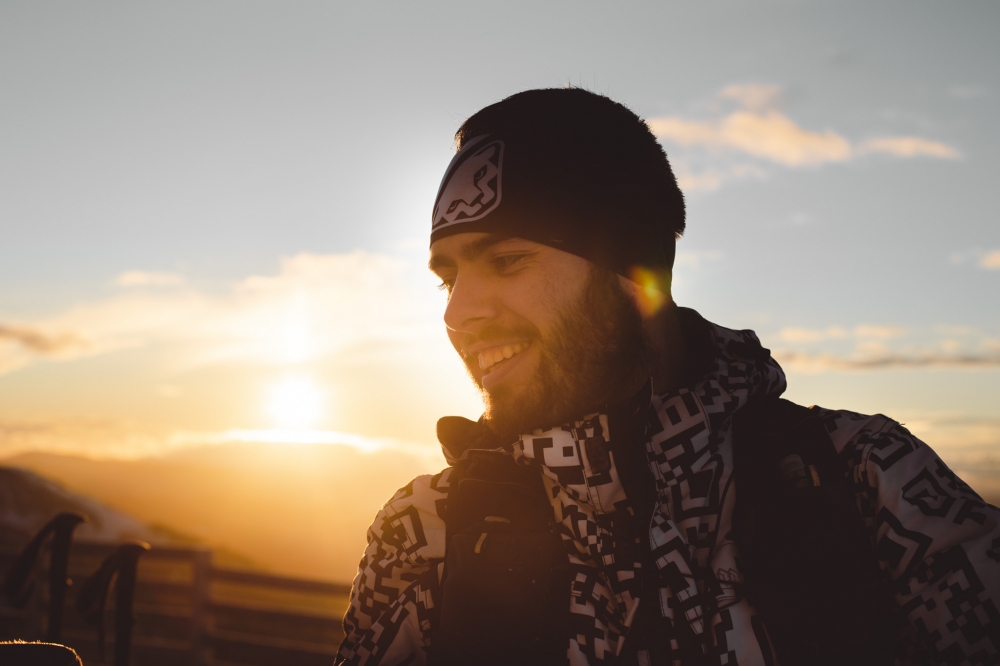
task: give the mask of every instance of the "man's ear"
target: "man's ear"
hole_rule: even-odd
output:
[[[662,269],[648,269],[643,267],[635,266],[630,269],[628,277],[619,274],[618,278],[623,290],[633,298],[637,308],[644,320],[651,319],[672,301],[671,296],[671,271]]]

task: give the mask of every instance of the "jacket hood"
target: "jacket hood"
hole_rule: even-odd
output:
[[[713,416],[713,420],[720,419],[729,420],[734,412],[751,400],[776,399],[784,392],[786,385],[784,372],[752,330],[731,330],[709,322],[693,309],[678,307],[678,317],[696,379],[688,388],[719,392],[735,398],[729,408]],[[516,437],[506,441],[498,437],[486,426],[482,416],[477,422],[458,416],[445,416],[437,422],[437,434],[445,458],[449,465],[454,465],[468,449],[502,449],[510,452]]]

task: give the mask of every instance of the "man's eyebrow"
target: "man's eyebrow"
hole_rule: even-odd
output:
[[[461,247],[459,253],[462,259],[466,261],[473,261],[491,247],[504,241],[509,240],[509,237],[495,234],[489,234]],[[455,263],[451,258],[434,255],[429,260],[428,267],[432,272],[436,272],[437,268],[454,267]]]

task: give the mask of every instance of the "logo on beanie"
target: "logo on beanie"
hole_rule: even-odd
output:
[[[447,170],[441,184],[432,217],[432,231],[456,224],[478,220],[484,217],[500,203],[502,191],[502,167],[504,144],[501,140],[488,141],[488,135],[482,135],[467,143],[452,161]]]

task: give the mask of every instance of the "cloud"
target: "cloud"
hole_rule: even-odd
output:
[[[1000,250],[995,250],[988,253],[983,256],[978,263],[979,267],[988,270],[1000,270]]]
[[[117,420],[73,417],[58,417],[43,419],[0,419],[0,454],[7,456],[27,451],[43,450],[55,453],[101,455],[123,458],[136,458],[162,452],[168,435],[153,428],[136,429],[132,424]]]
[[[818,342],[830,339],[843,339],[848,337],[849,333],[847,330],[841,327],[830,327],[826,329],[812,329],[797,327],[789,327],[781,330],[779,334],[779,339],[786,342],[795,343],[807,343]]]
[[[924,156],[946,159],[956,159],[961,157],[961,153],[953,147],[943,143],[916,137],[881,137],[867,140],[860,143],[855,152],[860,155],[876,152],[884,153],[905,158]]]
[[[869,338],[888,339],[901,337],[907,333],[906,329],[897,326],[875,325],[857,325],[854,330],[854,334],[859,338]]]
[[[711,191],[720,187],[726,177],[726,173],[716,170],[708,170],[697,174],[687,169],[681,160],[675,160],[673,164],[673,169],[677,179],[678,185],[683,192],[690,192]]]
[[[916,436],[932,446],[950,468],[957,473],[990,503],[996,503],[1000,497],[1000,427],[1000,419],[972,414],[918,411],[904,408],[892,411],[893,418],[899,421]]]
[[[815,329],[796,327],[788,327],[781,330],[778,337],[783,341],[794,343],[811,343],[829,340],[842,340],[850,338],[861,339],[888,339],[900,337],[906,333],[906,329],[894,326],[876,325],[858,325],[851,330],[838,326],[834,326],[823,329]]]
[[[41,327],[29,325],[8,325],[0,324],[0,375],[25,366],[38,359],[63,359],[72,358],[87,352],[92,347],[84,337],[76,333],[58,329],[54,332]]]
[[[392,257],[358,252],[339,255],[300,254],[283,260],[276,274],[249,276],[220,293],[200,291],[171,278],[177,289],[127,291],[108,299],[83,304],[49,318],[0,326],[0,373],[9,372],[44,358],[63,360],[162,345],[169,355],[186,367],[238,360],[277,365],[320,359],[352,347],[385,348],[398,341],[440,334],[440,311],[443,300],[432,287],[429,274],[420,280],[406,263]],[[133,280],[131,284],[166,284],[162,282]]]
[[[823,328],[786,327],[780,330],[776,337],[784,346],[776,346],[773,356],[790,369],[813,373],[833,371],[869,370],[896,368],[926,368],[945,367],[971,369],[995,368],[1000,365],[1000,341],[981,330],[968,327],[944,326],[913,330],[899,326],[863,324],[852,327],[834,326]]]
[[[436,418],[446,413],[475,417],[482,411],[479,397],[446,336],[442,318],[446,300],[423,263],[358,251],[344,254],[300,254],[284,258],[274,269],[221,285],[214,281],[209,288],[192,279],[169,289],[124,289],[42,317],[5,324],[0,342],[0,373],[23,372],[25,377],[4,378],[7,392],[29,407],[28,413],[54,417],[81,413],[123,423],[112,426],[60,422],[56,429],[8,428],[0,434],[0,449],[66,450],[98,455],[138,455],[195,443],[190,436],[182,443],[166,427],[212,433],[234,429],[262,431],[288,420],[273,413],[273,388],[292,375],[315,383],[321,398],[314,427],[374,437],[433,442]],[[51,395],[18,397],[17,387],[38,380],[31,367],[43,362],[60,366],[46,369],[54,377]]]
[[[955,251],[950,254],[948,258],[950,263],[957,265],[965,265],[969,264],[974,265],[981,269],[988,270],[1000,270],[1000,249],[990,250],[983,251],[980,247],[961,251]]]
[[[44,356],[57,356],[73,350],[87,347],[86,342],[75,335],[70,333],[51,334],[35,329],[0,325],[0,342],[7,341],[19,345],[29,352]]]
[[[785,367],[806,372],[817,373],[832,371],[872,370],[900,368],[939,368],[984,369],[1000,367],[1000,352],[992,354],[952,354],[929,352],[911,354],[890,352],[885,350],[878,354],[843,356],[821,352],[814,353],[797,350],[775,350],[772,355]]]
[[[724,256],[722,252],[718,251],[681,251],[677,253],[675,260],[675,266],[683,266],[693,268],[699,268],[705,263],[717,261],[721,260]]]
[[[649,120],[649,124],[655,135],[684,147],[702,147],[714,150],[730,150],[787,166],[811,166],[832,162],[846,161],[853,155],[850,143],[832,131],[816,132],[803,129],[783,114],[772,110],[760,112],[744,110],[732,113],[719,120],[705,121],[688,120],[680,117],[667,117]]]
[[[782,88],[772,85],[730,85],[718,93],[718,98],[736,103],[738,108],[727,114],[708,119],[693,119],[676,115],[652,118],[646,122],[658,138],[686,150],[674,160],[681,163],[678,175],[682,189],[693,191],[715,190],[724,180],[761,175],[759,165],[752,171],[753,164],[733,164],[732,160],[740,157],[791,168],[814,167],[825,164],[846,162],[877,153],[902,158],[927,157],[941,159],[957,159],[962,155],[956,148],[944,143],[916,136],[890,136],[874,137],[856,144],[831,129],[815,130],[801,126],[776,107],[782,98]],[[693,151],[707,153],[713,164],[697,173],[686,165]]]
[[[389,450],[416,457],[429,463],[427,469],[436,469],[443,463],[440,446],[435,443],[420,442],[388,437],[368,437],[356,434],[325,430],[233,429],[218,431],[201,431],[169,430],[148,426],[137,428],[134,422],[122,419],[57,417],[45,419],[0,419],[0,455],[6,457],[25,452],[42,450],[54,453],[77,455],[84,451],[90,457],[133,459],[162,455],[179,450],[239,443],[252,444],[325,445],[350,447],[364,453],[374,453]]]
[[[696,169],[685,156],[672,156],[671,165],[679,186],[685,192],[711,191],[719,188],[727,180],[752,178],[763,179],[767,177],[767,172],[759,166],[755,164],[737,162],[728,164],[713,165],[706,168]]]
[[[184,277],[178,274],[168,273],[147,272],[135,270],[122,273],[117,277],[116,282],[119,286],[128,287],[139,287],[150,286],[159,287],[180,285],[184,283]]]
[[[718,94],[718,98],[733,100],[737,102],[744,108],[754,111],[762,111],[775,107],[781,100],[783,96],[783,90],[780,86],[768,84],[735,84],[723,88]]]

